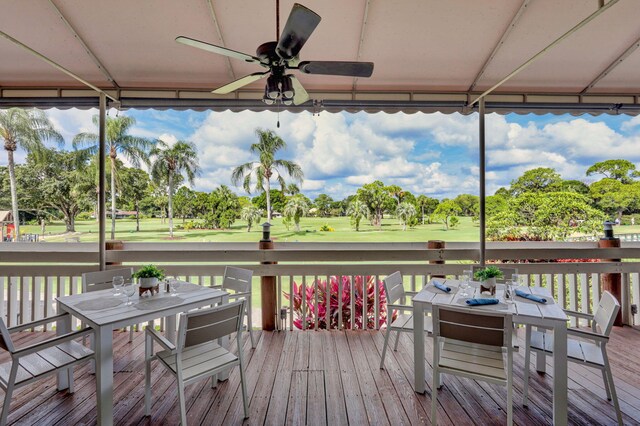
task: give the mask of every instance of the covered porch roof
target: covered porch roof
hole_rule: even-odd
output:
[[[424,112],[472,112],[467,104],[592,13],[613,3],[607,10],[553,48],[486,98],[487,112],[640,113],[640,52],[640,29],[636,1],[552,0],[435,1],[309,0],[303,3],[323,18],[301,53],[301,60],[374,61],[375,69],[372,78],[339,77],[296,73],[314,101],[291,110],[309,109]],[[0,30],[120,100],[122,107],[254,110],[272,108],[261,103],[264,82],[257,82],[229,95],[213,95],[210,90],[261,68],[255,65],[187,47],[173,41],[180,34],[251,54],[263,42],[276,39],[276,1],[195,0],[186,3],[167,0],[120,0],[79,2],[71,0],[51,0],[43,2],[2,0]],[[98,107],[98,101],[94,91],[0,36],[0,106]],[[280,0],[280,25],[282,29],[294,1]]]

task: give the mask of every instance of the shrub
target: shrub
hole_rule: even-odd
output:
[[[355,312],[354,329],[375,328],[377,320],[379,326],[383,325],[387,320],[386,303],[386,297],[382,281],[376,281],[374,276],[366,276],[366,285],[363,281],[364,276],[356,276],[354,283],[354,294],[351,293],[351,277],[347,276],[337,277],[331,275],[329,285],[329,300],[327,304],[327,280],[317,280],[317,294],[318,328],[323,329],[339,328],[339,296],[342,301],[342,328],[351,329],[351,299],[355,297],[354,304]],[[316,286],[313,282],[304,289],[305,306],[302,310],[303,286],[293,282],[293,296],[292,307],[294,315],[294,324],[296,328],[302,329],[302,318],[306,320],[306,329],[315,328],[316,312]],[[379,314],[378,318],[375,317],[375,289],[377,285],[379,292],[378,310]],[[367,310],[363,319],[363,300],[366,296]],[[339,295],[339,278],[342,282],[342,291]],[[329,324],[327,324],[327,309],[329,309]],[[290,294],[285,293],[285,298],[291,300]]]
[[[325,224],[318,230],[325,232],[335,232],[335,229],[327,224]]]

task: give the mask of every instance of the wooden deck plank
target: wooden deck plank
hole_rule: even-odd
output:
[[[427,368],[427,395],[413,393],[412,335],[407,333],[402,335],[398,352],[389,349],[384,371],[378,367],[384,335],[377,331],[309,331],[305,332],[260,332],[255,350],[245,341],[242,348],[245,357],[251,417],[243,420],[238,370],[234,368],[228,380],[212,389],[206,380],[186,386],[189,425],[239,424],[430,424],[430,368]],[[154,402],[151,418],[144,417],[144,333],[138,332],[133,343],[128,343],[128,333],[114,333],[114,401],[114,423],[148,425],[177,423],[179,418],[175,380],[156,365],[152,370]],[[96,425],[95,377],[86,365],[75,368],[76,393],[56,392],[53,377],[19,389],[12,400],[9,424]],[[445,375],[443,388],[439,395],[439,424],[505,424],[506,388]],[[625,424],[640,424],[640,375],[635,352],[640,345],[640,331],[627,327],[614,329],[608,348]],[[569,424],[615,424],[615,412],[612,403],[606,400],[600,371],[571,364],[569,370]],[[552,358],[547,358],[547,374],[541,375],[535,372],[535,362],[531,364],[529,408],[521,407],[524,350],[514,355],[514,424],[549,424],[551,420],[551,388],[554,374]],[[15,335],[15,342],[23,346],[52,337],[54,332],[24,332]],[[425,364],[430,365],[431,341],[427,338]],[[8,360],[6,353],[1,353],[0,362]],[[279,415],[270,411],[283,409]],[[278,387],[285,384],[286,392]]]

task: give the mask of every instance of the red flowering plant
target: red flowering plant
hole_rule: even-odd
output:
[[[330,276],[329,281],[329,301],[327,301],[327,280],[317,279],[317,287],[314,282],[304,287],[304,296],[302,284],[293,283],[293,302],[294,324],[296,328],[303,329],[303,317],[305,321],[305,329],[315,328],[316,314],[316,295],[317,297],[317,310],[318,328],[323,329],[338,328],[340,317],[340,298],[342,305],[342,328],[351,330],[351,301],[354,297],[354,329],[375,328],[376,320],[381,327],[386,321],[387,316],[386,307],[386,297],[382,280],[376,282],[375,276],[366,276],[366,284],[363,276],[355,276],[352,295],[351,276]],[[375,317],[375,290],[377,285],[379,293],[378,308],[378,318]],[[363,309],[365,296],[366,298],[366,315],[363,315]],[[291,295],[285,292],[285,298],[291,301]],[[329,321],[327,324],[327,309],[329,313]],[[340,278],[342,286],[340,294]],[[303,296],[305,301],[303,312]]]

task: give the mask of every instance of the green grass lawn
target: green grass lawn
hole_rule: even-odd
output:
[[[479,226],[469,218],[465,217],[460,218],[460,223],[455,229],[445,230],[443,224],[426,224],[404,230],[395,218],[385,218],[380,229],[370,226],[367,222],[361,225],[360,231],[356,232],[350,225],[349,217],[337,217],[332,218],[302,218],[300,232],[296,232],[292,226],[289,230],[282,224],[282,218],[272,219],[272,238],[276,241],[291,242],[422,242],[435,239],[449,241],[479,241]],[[170,240],[168,236],[168,223],[162,223],[160,219],[141,219],[140,232],[135,232],[135,220],[125,219],[117,219],[116,224],[116,239],[132,242],[154,242],[165,241],[188,242],[255,242],[260,240],[262,234],[260,226],[252,228],[251,232],[247,232],[245,221],[237,221],[230,230],[174,230],[175,240]],[[54,242],[64,242],[67,238],[78,237],[82,243],[98,241],[98,223],[93,220],[76,222],[76,234],[66,234],[63,222],[55,222],[47,226],[43,241]],[[40,227],[35,225],[21,227],[22,233],[40,233]],[[333,232],[319,231],[325,223],[336,230]],[[107,237],[109,238],[111,222],[107,221]],[[182,223],[181,219],[176,219],[173,224],[178,225]]]
[[[445,230],[442,223],[421,225],[403,231],[401,226],[395,218],[384,218],[380,230],[365,222],[357,232],[351,227],[349,217],[334,217],[332,218],[303,218],[301,222],[301,231],[297,233],[293,227],[288,230],[282,223],[282,218],[272,219],[272,237],[274,241],[289,242],[422,242],[430,240],[442,240],[452,242],[472,242],[479,241],[479,226],[468,217],[461,217],[459,225],[454,229]],[[174,230],[175,239],[171,240],[168,236],[168,224],[158,219],[142,219],[140,225],[140,232],[135,232],[135,220],[119,218],[116,222],[116,239],[131,242],[157,242],[164,241],[187,242],[255,242],[261,239],[261,226],[256,226],[248,233],[244,221],[237,221],[230,230]],[[76,234],[66,234],[63,222],[55,222],[47,226],[43,241],[54,242],[63,242],[69,238],[76,237],[82,242],[94,242],[98,240],[98,224],[93,220],[76,222]],[[614,230],[616,234],[640,232],[640,225],[630,226],[616,226]],[[33,225],[20,228],[23,233],[40,233],[40,226]],[[321,227],[326,224],[333,228],[334,232],[319,231]],[[109,238],[111,222],[107,221],[107,238]],[[182,219],[176,219],[173,224],[182,225]]]

